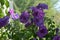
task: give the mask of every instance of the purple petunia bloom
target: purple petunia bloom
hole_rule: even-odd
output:
[[[9,20],[9,16],[4,16],[6,17],[0,18],[0,27],[2,27],[8,24]]]
[[[60,36],[59,35],[55,35],[57,36],[54,36],[53,40],[60,40]]]
[[[11,16],[13,20],[15,20],[19,18],[19,16],[16,12],[16,14],[12,15]]]
[[[32,8],[33,14],[31,14],[35,17],[44,18],[45,12],[44,14],[43,10],[38,9],[34,7]]]
[[[39,38],[43,38],[48,32],[48,31],[45,26],[41,26],[43,27],[39,27],[39,29],[37,33],[36,33]]]
[[[41,26],[39,25],[44,24],[44,19],[43,18],[35,17],[34,16],[33,21],[36,26]]]
[[[43,10],[40,10],[36,8],[33,10],[33,16],[36,17],[44,17],[45,13],[44,14]]]
[[[30,15],[27,11],[26,11],[22,12],[22,14],[20,16],[20,22],[24,23],[28,22]]]
[[[35,7],[30,7],[30,8],[33,12],[37,12],[39,10]]]
[[[41,3],[36,6],[38,9],[48,9],[48,5],[43,3]]]
[[[34,24],[38,26],[39,26],[44,23],[44,16],[45,14],[42,9],[38,9],[35,7],[30,8],[32,9],[33,14],[32,14],[34,18],[33,19]]]

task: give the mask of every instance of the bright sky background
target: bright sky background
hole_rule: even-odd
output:
[[[54,8],[56,8],[56,10],[60,12],[60,0],[54,5]]]

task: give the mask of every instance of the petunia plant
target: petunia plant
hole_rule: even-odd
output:
[[[7,12],[7,14],[1,17],[0,18],[0,40],[60,40],[59,29],[58,27],[57,29],[57,26],[54,20],[53,21],[54,15],[51,19],[51,16],[50,18],[47,16],[46,15],[47,12],[45,11],[49,10],[49,5],[45,3],[40,3],[35,6],[31,6],[27,9],[25,9],[23,10],[22,8],[20,9],[21,11],[20,10],[21,14],[19,13],[17,13],[17,11],[13,8],[14,9],[10,8],[9,9]],[[4,5],[4,4],[1,0],[0,4],[1,2],[1,5]],[[4,1],[6,0],[2,0]],[[20,4],[20,6],[21,6],[21,5]],[[1,6],[1,7],[2,7],[3,6]],[[1,9],[1,11],[2,11],[2,10]]]

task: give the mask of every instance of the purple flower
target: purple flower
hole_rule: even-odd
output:
[[[44,19],[43,18],[35,17],[33,19],[34,24],[38,26],[39,26],[44,23]]]
[[[20,22],[24,23],[28,22],[30,15],[27,11],[26,11],[22,12],[22,14],[20,16]]]
[[[60,36],[59,35],[55,35],[57,36],[54,36],[53,40],[60,40]]]
[[[45,26],[41,26],[43,27],[39,27],[39,29],[37,33],[36,33],[39,38],[43,38],[48,32],[48,31]]]
[[[43,10],[41,10],[37,9],[39,10],[34,9],[37,11],[33,11],[33,16],[35,17],[39,16],[40,17],[44,17],[44,13]]]
[[[19,15],[17,14],[13,14],[15,15],[11,15],[12,19],[15,20],[19,18]]]
[[[4,16],[6,17],[0,18],[0,27],[2,27],[8,24],[9,20],[9,16]]]
[[[14,9],[10,9],[9,11],[10,15],[11,16],[13,20],[15,20],[19,18],[19,16],[16,12],[16,14],[14,13]]]
[[[37,5],[37,8],[40,9],[48,9],[48,5],[43,3],[41,3]]]
[[[37,12],[39,10],[35,7],[31,7],[29,8],[33,11],[31,12]]]
[[[38,9],[35,7],[33,7],[31,8],[33,13],[31,14],[35,17],[45,18],[44,17],[45,14],[42,9]]]
[[[44,23],[44,16],[45,14],[42,9],[38,9],[35,7],[30,8],[32,9],[33,14],[32,14],[34,18],[33,19],[34,24],[38,26],[39,26]]]
[[[14,9],[10,9],[9,11],[10,15],[13,15],[14,13]]]

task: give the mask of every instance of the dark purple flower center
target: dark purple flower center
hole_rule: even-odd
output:
[[[39,31],[44,34],[45,33],[45,29],[43,29],[41,30]]]
[[[38,16],[38,12],[34,12],[33,14],[34,16]]]

